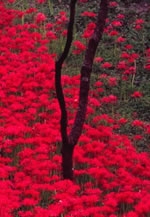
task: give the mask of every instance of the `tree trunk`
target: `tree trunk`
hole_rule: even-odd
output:
[[[63,52],[59,59],[56,61],[55,68],[56,72],[55,76],[55,80],[56,92],[61,111],[61,119],[60,123],[61,127],[62,147],[62,168],[63,178],[73,180],[73,154],[74,148],[77,143],[80,136],[82,132],[83,125],[85,120],[88,100],[88,95],[90,83],[90,77],[91,75],[93,62],[96,50],[100,40],[101,40],[104,29],[108,11],[108,0],[101,0],[99,4],[100,9],[99,9],[95,31],[90,39],[85,53],[85,57],[81,69],[80,88],[79,97],[79,103],[78,108],[72,129],[69,136],[67,133],[67,123],[68,125],[67,117],[67,113],[65,101],[61,81],[61,73],[62,65],[68,55],[71,45],[73,37],[73,28],[75,12],[75,5],[77,0],[71,0],[70,5],[70,16],[68,28],[67,39],[65,47]]]
[[[63,144],[62,147],[62,174],[64,179],[68,179],[73,180],[73,155],[74,147],[68,144]]]

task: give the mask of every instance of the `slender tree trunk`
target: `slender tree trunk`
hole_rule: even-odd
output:
[[[69,21],[67,34],[67,38],[64,50],[60,57],[58,59],[55,63],[55,81],[56,93],[60,108],[61,112],[61,116],[60,125],[61,129],[62,145],[62,151],[61,149],[62,155],[62,174],[64,179],[68,179],[73,180],[73,152],[74,148],[73,146],[69,144],[67,132],[67,127],[68,121],[67,116],[67,112],[65,100],[62,87],[61,78],[61,74],[62,66],[64,62],[68,55],[71,45],[73,38],[73,30],[75,14],[75,8],[77,0],[71,0],[70,3],[70,16]]]
[[[73,155],[74,147],[69,144],[63,144],[62,147],[62,171],[63,175],[62,173],[64,179],[68,179],[73,180]]]
[[[67,113],[64,96],[61,83],[61,73],[62,65],[64,61],[68,55],[71,45],[73,37],[73,27],[75,12],[75,8],[76,0],[72,0],[70,4],[70,18],[68,28],[68,32],[66,44],[64,51],[56,63],[56,69],[55,80],[56,92],[61,111],[61,119],[60,123],[61,127],[62,145],[62,162],[63,178],[73,180],[73,154],[74,148],[77,143],[80,136],[82,132],[83,126],[85,120],[88,101],[88,96],[90,84],[90,77],[91,75],[93,62],[96,50],[100,40],[101,40],[104,29],[108,11],[108,0],[101,0],[99,6],[100,8],[98,13],[96,27],[94,33],[90,39],[85,53],[85,57],[81,69],[80,88],[79,97],[79,103],[78,108],[72,129],[69,136],[67,133],[67,123],[68,125],[67,117]]]

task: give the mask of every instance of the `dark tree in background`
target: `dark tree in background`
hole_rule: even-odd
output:
[[[62,147],[62,164],[63,178],[73,180],[73,154],[74,148],[77,143],[80,136],[82,132],[83,125],[85,120],[88,100],[88,96],[90,83],[90,76],[92,71],[92,67],[95,54],[97,47],[102,37],[108,12],[108,4],[109,0],[101,0],[99,3],[99,8],[97,16],[96,28],[92,36],[89,40],[85,53],[85,55],[81,69],[80,85],[79,98],[79,102],[78,107],[73,126],[69,135],[67,133],[67,126],[68,122],[67,115],[67,110],[61,82],[61,75],[62,65],[67,57],[70,49],[73,38],[73,30],[75,15],[75,9],[77,0],[70,0],[70,16],[69,20],[67,38],[64,50],[60,57],[58,59],[55,64],[55,79],[56,93],[60,107],[61,111],[61,118],[60,123],[61,127]]]

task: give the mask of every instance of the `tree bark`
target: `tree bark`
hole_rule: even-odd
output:
[[[66,45],[64,51],[62,55],[56,63],[56,73],[55,78],[56,92],[60,107],[61,111],[61,120],[60,125],[61,123],[62,146],[62,162],[63,178],[73,180],[73,154],[74,148],[77,143],[82,132],[83,126],[85,120],[88,100],[88,96],[90,84],[90,77],[91,75],[93,62],[96,50],[100,40],[101,40],[103,33],[108,12],[108,0],[101,0],[99,6],[100,8],[98,13],[96,27],[94,33],[90,39],[85,53],[85,57],[81,69],[80,88],[79,97],[79,103],[78,108],[72,129],[71,130],[70,135],[67,135],[67,114],[64,96],[61,83],[61,72],[62,64],[66,58],[68,54],[71,44],[73,36],[73,27],[74,19],[73,15],[75,15],[75,7],[76,1],[71,1],[70,6],[70,19],[68,29],[68,33]]]
[[[68,179],[73,180],[73,155],[74,147],[72,146],[68,143],[69,144],[62,144],[62,174],[64,179]]]
[[[62,168],[63,178],[72,180],[73,178],[73,150],[74,148],[69,144],[67,132],[67,127],[68,121],[67,116],[67,112],[65,100],[62,87],[61,78],[61,74],[62,66],[64,62],[68,55],[71,45],[73,38],[73,30],[75,14],[75,8],[77,0],[71,0],[70,5],[70,16],[69,21],[67,34],[67,38],[64,50],[60,57],[58,59],[55,63],[55,82],[56,94],[59,104],[61,112],[61,118],[60,123],[62,142],[62,151],[61,149],[62,155]]]
[[[68,55],[71,45],[73,38],[73,31],[75,12],[75,7],[77,0],[71,0],[70,7],[70,17],[68,26],[67,39],[65,47],[63,52],[59,58],[55,63],[55,83],[56,93],[60,108],[61,112],[61,118],[60,122],[61,130],[62,143],[64,144],[68,144],[67,126],[67,113],[65,101],[62,87],[61,80],[61,74],[62,66],[64,62]]]

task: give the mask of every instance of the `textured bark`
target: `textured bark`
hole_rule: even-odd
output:
[[[81,70],[80,88],[79,97],[79,103],[78,108],[72,129],[69,136],[67,133],[67,113],[64,96],[61,83],[61,73],[62,65],[68,54],[72,42],[73,34],[73,27],[75,12],[75,8],[76,0],[72,0],[70,4],[70,19],[68,27],[68,32],[66,45],[64,51],[56,63],[56,69],[55,80],[56,92],[60,107],[61,111],[61,119],[60,123],[61,125],[62,147],[62,162],[63,178],[73,180],[73,154],[74,148],[77,143],[80,136],[82,132],[83,125],[85,120],[88,100],[88,96],[90,84],[90,77],[91,75],[93,62],[96,50],[100,40],[101,40],[104,29],[108,11],[108,0],[101,0],[99,6],[100,8],[98,13],[96,27],[94,32],[92,36],[89,41],[86,51],[85,56]]]
[[[73,38],[73,30],[75,14],[75,7],[77,0],[71,0],[70,5],[70,15],[68,27],[67,38],[66,44],[63,52],[56,62],[55,65],[55,81],[56,93],[60,108],[61,112],[61,116],[60,125],[61,129],[62,145],[62,168],[63,178],[72,180],[73,178],[73,150],[74,148],[70,146],[69,141],[68,143],[67,126],[68,122],[67,117],[67,113],[65,101],[62,87],[61,80],[61,75],[62,65],[67,57],[70,49]]]
[[[79,100],[79,104],[77,113],[75,119],[71,132],[69,136],[69,142],[72,146],[76,145],[80,136],[82,132],[83,125],[85,120],[86,113],[88,100],[88,96],[90,83],[90,77],[91,75],[93,62],[96,50],[100,40],[101,40],[105,25],[106,17],[107,19],[108,9],[108,1],[106,0],[101,0],[100,3],[99,7],[100,7],[98,14],[96,26],[95,30],[92,36],[89,41],[86,51],[84,61],[81,70],[80,87]]]
[[[62,174],[64,179],[68,179],[73,180],[73,155],[74,147],[68,144],[67,146],[67,144],[63,144],[62,151]]]
[[[65,47],[63,52],[56,62],[55,63],[55,81],[56,93],[58,101],[60,106],[61,114],[61,119],[60,123],[61,129],[62,143],[64,144],[68,144],[67,127],[67,113],[65,101],[63,92],[62,88],[61,79],[61,75],[62,65],[67,57],[70,49],[73,38],[73,31],[75,12],[75,7],[77,0],[71,0],[70,7],[70,17],[68,26],[67,39]]]

